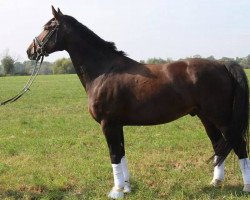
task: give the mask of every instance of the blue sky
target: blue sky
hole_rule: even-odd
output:
[[[169,0],[107,0],[103,1],[97,0],[56,0],[52,1],[46,0],[0,0],[0,56],[8,48],[11,55],[18,57],[21,61],[27,59],[26,54],[27,47],[35,36],[41,32],[43,24],[52,17],[51,10],[52,3],[56,7],[60,7],[63,13],[73,16],[88,27],[105,40],[115,42],[118,48],[126,52],[132,58],[136,60],[146,59],[150,57],[160,57],[165,58],[169,57],[176,59],[199,54],[205,57],[213,55],[217,58],[224,56],[233,57],[243,57],[250,54],[250,0],[175,0],[177,1]],[[52,61],[63,56],[68,57],[67,52],[52,54],[47,60]]]

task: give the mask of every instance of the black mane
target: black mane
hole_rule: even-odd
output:
[[[110,50],[120,55],[126,56],[126,53],[122,51],[118,51],[116,46],[114,42],[109,42],[104,40],[87,27],[79,22],[74,18],[70,16],[66,15],[64,15],[63,18],[63,20],[72,26],[76,28],[79,32],[79,33],[83,35],[83,38],[89,41],[90,41],[100,49],[106,50]]]

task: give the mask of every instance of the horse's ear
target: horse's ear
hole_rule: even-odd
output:
[[[62,15],[61,11],[57,12],[53,6],[52,7],[52,13],[55,19],[60,20],[60,18]]]
[[[63,14],[59,8],[58,9],[58,14],[63,15]]]

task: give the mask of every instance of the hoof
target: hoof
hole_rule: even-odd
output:
[[[124,195],[123,189],[118,189],[114,187],[113,189],[112,187],[112,189],[108,195],[108,198],[113,199],[123,199]]]
[[[245,192],[250,192],[250,184],[245,184],[243,190]]]
[[[221,187],[222,186],[222,182],[224,181],[221,180],[215,179],[211,181],[211,185],[213,185],[215,187]]]
[[[123,192],[126,193],[130,193],[131,192],[131,188],[130,183],[125,181],[125,184]]]

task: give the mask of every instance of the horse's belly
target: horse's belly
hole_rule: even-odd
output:
[[[166,123],[173,121],[183,116],[188,114],[194,110],[194,107],[190,105],[185,104],[185,102],[180,102],[176,101],[167,102],[165,101],[164,103],[160,101],[159,102],[155,102],[149,103],[147,105],[135,107],[127,112],[124,118],[124,122],[123,123],[127,125],[152,125]]]
[[[173,121],[179,118],[188,114],[190,113],[188,111],[172,113],[167,112],[165,113],[154,111],[150,112],[152,113],[147,113],[143,112],[141,115],[141,113],[137,113],[133,115],[135,116],[129,116],[124,120],[123,124],[126,125],[154,125],[166,123]]]

